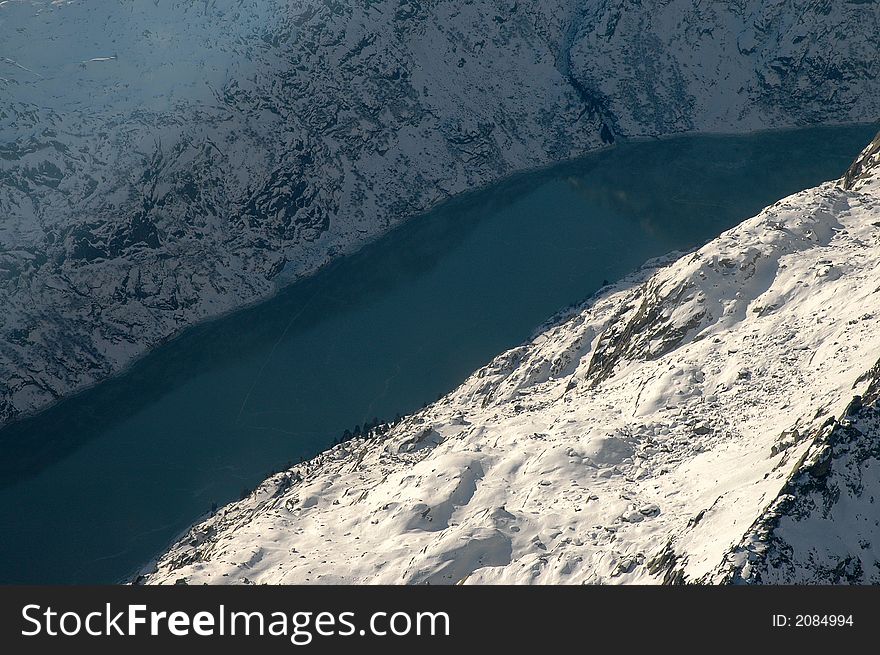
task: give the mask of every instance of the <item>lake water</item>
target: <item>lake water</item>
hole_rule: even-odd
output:
[[[528,338],[533,329],[556,311],[591,295],[603,282],[623,276],[651,257],[701,244],[783,196],[840,175],[876,131],[876,126],[853,126],[755,134],[741,137],[693,137],[625,144],[574,163],[526,175],[461,198],[412,221],[354,255],[289,288],[267,303],[193,329],[145,358],[121,376],[0,433],[0,582],[93,583],[118,581],[141,566],[215,502],[223,504],[259,482],[271,470],[320,452],[345,430],[375,417],[386,419],[415,410],[455,386],[498,353]]]

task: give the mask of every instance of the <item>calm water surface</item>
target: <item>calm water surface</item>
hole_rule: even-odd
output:
[[[527,338],[535,327],[560,308],[584,299],[607,281],[623,276],[651,257],[701,244],[783,196],[840,175],[877,130],[875,125],[758,134],[741,137],[692,137],[624,145],[570,164],[523,176],[457,200],[415,220],[310,279],[292,286],[267,303],[194,329],[139,362],[124,375],[0,433],[0,581],[36,583],[115,582],[137,569],[215,502],[224,504],[261,480],[271,470],[323,450],[347,427],[412,411],[450,390],[493,356]]]

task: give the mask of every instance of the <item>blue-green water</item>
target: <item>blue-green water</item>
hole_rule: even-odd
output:
[[[693,137],[623,145],[574,163],[526,175],[446,204],[261,305],[196,328],[143,359],[123,375],[0,433],[0,581],[36,583],[112,582],[120,580],[161,550],[172,538],[216,502],[223,504],[259,482],[270,470],[325,449],[346,427],[409,412],[452,388],[496,354],[526,339],[534,328],[559,309],[593,294],[605,280],[618,279],[652,256],[698,245],[785,195],[840,175],[877,129],[873,125],[756,134],[742,137]]]

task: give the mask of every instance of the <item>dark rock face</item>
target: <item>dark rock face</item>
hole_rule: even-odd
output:
[[[858,181],[867,179],[875,175],[880,167],[880,133],[879,133],[872,142],[860,155],[846,172],[843,179],[844,188],[851,190]]]
[[[634,304],[625,306],[616,317],[608,331],[602,336],[591,359],[587,375],[594,387],[613,373],[614,366],[623,359],[655,359],[670,351],[680,344],[687,335],[698,327],[706,316],[706,311],[700,307],[691,311],[685,320],[674,321],[672,309],[682,305],[685,296],[698,294],[699,290],[687,283],[667,285],[652,279],[640,292],[640,296],[634,298]]]
[[[733,551],[720,571],[722,582],[736,584],[880,584],[880,474],[880,362],[869,373],[869,383],[865,396],[856,396],[840,419],[830,419],[822,428],[804,459],[767,512],[759,518],[746,534],[740,546]]]

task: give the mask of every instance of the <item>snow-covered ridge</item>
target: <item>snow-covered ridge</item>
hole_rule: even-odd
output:
[[[689,0],[630,2],[619,0],[480,0],[470,3],[389,1],[326,3],[315,0],[107,1],[8,0],[0,4],[0,345],[0,425],[109,376],[183,327],[269,296],[280,284],[302,275],[451,195],[492,182],[513,172],[570,158],[628,135],[656,135],[695,131],[737,131],[805,124],[875,120],[880,113],[880,12],[876,3],[742,0],[736,3],[694,3]]]
[[[545,326],[532,341],[497,357],[448,396],[397,424],[340,445],[266,481],[248,497],[200,523],[165,553],[144,580],[151,583],[500,583],[880,582],[880,521],[876,518],[880,369],[880,188],[870,174],[854,186],[839,180],[786,197],[695,252],[652,263]]]

